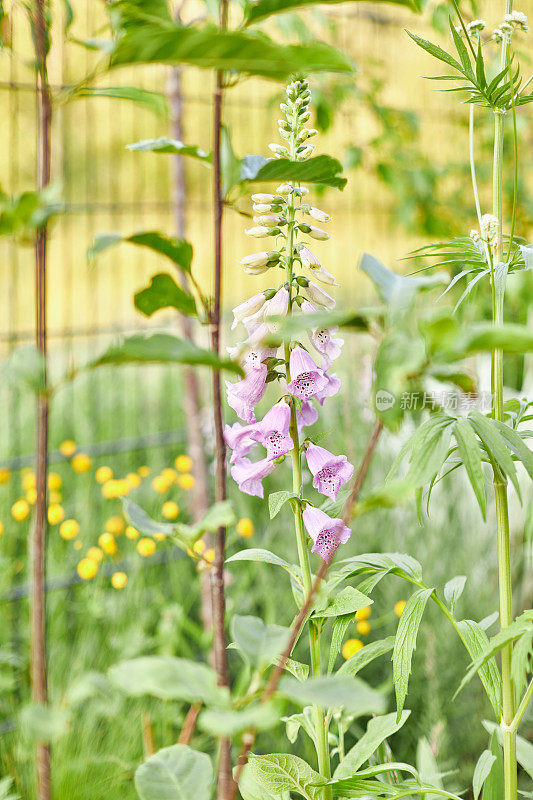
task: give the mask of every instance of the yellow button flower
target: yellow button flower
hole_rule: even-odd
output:
[[[113,499],[121,497],[123,495],[128,493],[129,488],[124,480],[113,480],[113,479],[106,482],[102,485],[102,495],[107,499]]]
[[[247,518],[243,518],[238,521],[236,528],[238,534],[247,539],[252,537],[254,533],[254,525],[251,519]]]
[[[74,539],[77,535],[80,528],[79,524],[76,520],[72,519],[67,519],[61,523],[59,530],[60,535],[63,539],[68,540]]]
[[[50,525],[56,525],[62,522],[65,516],[65,512],[62,506],[58,504],[51,504],[48,508],[47,515],[48,521]]]
[[[36,503],[37,497],[37,492],[36,488],[32,487],[27,490],[25,495],[26,499],[30,505],[34,505]]]
[[[132,490],[139,487],[141,483],[141,477],[137,473],[131,472],[126,475],[125,481]]]
[[[11,477],[11,472],[8,468],[4,467],[0,467],[0,486],[9,482]]]
[[[60,475],[54,472],[50,472],[48,476],[48,488],[51,490],[55,490],[59,491],[62,486],[62,479]]]
[[[361,635],[367,635],[370,633],[371,627],[370,623],[365,620],[361,620],[363,621],[358,622],[356,626],[356,628],[357,632]]]
[[[165,534],[161,532],[160,532],[152,534],[155,541],[163,541],[167,538]]]
[[[113,535],[109,532],[105,532],[98,537],[98,543],[100,547],[106,554],[111,555],[115,554],[117,551],[117,544],[115,539]]]
[[[344,644],[342,648],[342,653],[343,657],[347,660],[356,654],[359,650],[363,648],[363,644],[360,640],[356,639],[348,639]]]
[[[137,550],[140,555],[147,557],[153,555],[156,549],[156,544],[154,540],[149,538],[141,538],[137,544]]]
[[[193,548],[193,552],[197,554],[201,554],[205,551],[206,546],[205,542],[201,539],[200,539],[194,543]]]
[[[204,552],[203,556],[203,560],[199,561],[198,566],[199,570],[211,569],[215,559],[215,553],[214,549],[209,549]]]
[[[139,536],[139,531],[132,526],[127,526],[125,530],[125,535],[128,539],[132,539],[133,540],[138,538]]]
[[[76,443],[72,440],[65,440],[60,444],[59,449],[62,455],[66,458],[71,458],[76,451]]]
[[[186,473],[191,471],[193,466],[193,462],[190,456],[186,455],[178,455],[175,460],[175,466],[178,471]]]
[[[77,568],[78,575],[85,580],[89,580],[95,577],[98,571],[99,566],[97,561],[93,558],[85,557],[78,563]]]
[[[13,505],[11,509],[11,513],[13,518],[17,521],[25,521],[28,517],[30,512],[30,508],[29,504],[26,499],[18,499]]]
[[[400,600],[395,603],[394,608],[394,613],[400,618],[402,614],[406,604],[406,600]]]
[[[110,533],[114,536],[119,536],[124,532],[126,525],[125,521],[122,517],[118,515],[114,515],[108,519],[105,523],[104,527],[106,531]]]
[[[31,489],[36,487],[36,476],[31,470],[26,472],[22,476],[22,486],[24,493]]]
[[[150,469],[147,465],[142,465],[138,470],[138,475],[142,478],[143,478],[147,477],[150,473]]]
[[[88,549],[87,553],[87,557],[93,559],[99,563],[103,560],[104,554],[102,550],[99,547],[93,546]]]
[[[185,490],[189,490],[193,488],[195,484],[195,479],[193,475],[188,473],[183,474],[179,475],[177,480],[178,484],[181,488]]]
[[[162,514],[165,518],[170,520],[174,520],[178,517],[179,513],[179,507],[177,503],[173,501],[168,501],[163,504],[162,510]]]
[[[115,572],[111,578],[111,583],[114,588],[118,590],[123,589],[126,585],[128,579],[126,573],[122,572]]]
[[[71,464],[74,471],[79,474],[86,473],[91,469],[92,465],[92,458],[88,454],[82,453],[77,453],[72,459]]]
[[[169,485],[171,485],[176,482],[178,476],[176,470],[170,467],[167,467],[162,470],[160,474],[162,478],[166,480]]]
[[[4,525],[0,520],[0,538],[4,533]]]
[[[152,481],[152,488],[158,493],[162,494],[166,493],[169,489],[170,485],[167,479],[166,479],[161,475],[157,475]]]
[[[371,607],[369,606],[363,607],[365,608],[360,609],[355,612],[355,621],[359,621],[366,620],[368,619],[371,613]]]
[[[95,478],[98,483],[103,484],[113,479],[114,475],[112,468],[108,466],[100,466],[95,473]]]

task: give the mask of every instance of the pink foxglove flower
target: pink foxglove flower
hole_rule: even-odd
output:
[[[303,246],[298,249],[298,254],[301,260],[303,266],[312,269],[321,267],[321,265],[317,257],[307,248],[307,247]]]
[[[231,327],[232,331],[237,326],[239,322],[244,321],[254,315],[262,309],[265,303],[265,296],[263,292],[255,295],[243,303],[235,307],[232,312],[234,317],[233,323]]]
[[[239,458],[231,469],[231,475],[238,485],[240,490],[244,493],[262,498],[264,497],[264,490],[262,484],[262,480],[273,472],[275,468],[274,462],[267,458],[253,464],[248,458]]]
[[[296,415],[297,417],[297,424],[299,435],[303,428],[313,425],[318,419],[318,410],[308,401],[302,401],[301,406],[301,411],[297,411]]]
[[[328,564],[339,545],[347,542],[351,535],[351,531],[340,518],[331,518],[324,512],[317,508],[307,505],[303,512],[303,520],[308,533],[313,541],[312,552],[316,553]]]
[[[307,464],[313,476],[313,487],[323,494],[335,501],[340,487],[349,481],[353,475],[354,469],[353,465],[349,463],[345,455],[336,456],[324,448],[310,443],[306,451]]]
[[[271,408],[266,414],[262,421],[245,426],[236,423],[232,426],[225,426],[224,437],[230,448],[234,451],[230,463],[235,463],[238,459],[247,455],[256,443],[261,444],[267,451],[266,459],[273,460],[287,453],[294,448],[293,441],[289,434],[291,415],[290,406],[283,400]]]
[[[262,366],[257,369],[251,369],[248,373],[245,378],[241,379],[234,383],[226,382],[227,392],[227,401],[229,406],[234,409],[238,416],[245,422],[250,423],[255,421],[254,407],[263,396],[266,390],[266,379],[268,371],[267,366]]]
[[[340,389],[341,385],[341,380],[336,377],[336,375],[330,375],[326,372],[323,372],[324,376],[327,382],[326,386],[321,390],[317,393],[316,397],[321,405],[323,405],[325,399],[334,395],[338,393]]]
[[[249,425],[243,425],[236,421],[232,426],[226,425],[224,431],[224,438],[227,444],[233,451],[230,461],[233,465],[237,460],[247,456],[256,443],[250,436],[250,431],[253,427],[253,423]]]
[[[269,322],[269,318],[274,317],[278,317],[286,315],[289,307],[289,292],[285,287],[281,287],[271,299],[266,302],[263,308],[263,316],[265,321],[271,330],[275,330],[279,325],[276,323]]]
[[[292,351],[290,357],[290,372],[291,380],[287,388],[291,394],[304,400],[308,400],[312,397],[318,397],[328,388],[328,378],[325,377],[323,370],[318,367],[308,353],[300,347],[295,347]]]
[[[330,329],[322,328],[315,328],[309,334],[309,340],[314,347],[322,356],[322,368],[325,370],[329,369],[333,361],[341,355],[341,348],[345,341],[340,338],[334,338],[334,334],[338,333],[338,327],[334,327]],[[319,309],[307,300],[304,300],[301,305],[302,312],[307,313],[318,313]]]

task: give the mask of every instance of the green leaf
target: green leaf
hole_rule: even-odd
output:
[[[258,548],[252,548],[239,551],[225,561],[227,563],[241,561],[250,561],[267,563],[282,567],[294,577],[300,580],[300,574],[299,569],[296,564],[291,564],[275,554],[267,550]]]
[[[259,0],[256,2],[247,2],[245,8],[245,24],[248,25],[261,21],[268,17],[278,13],[286,13],[302,7],[342,2],[342,0]],[[421,10],[416,6],[408,0],[380,0],[409,7],[413,10]]]
[[[495,758],[495,762],[492,767],[489,775],[485,782],[483,789],[482,800],[501,800],[505,793],[504,778],[503,752],[498,740],[497,732],[494,729],[491,734],[489,746],[490,752]],[[484,722],[485,729],[488,725]],[[495,728],[500,726],[493,726]]]
[[[496,760],[496,756],[489,750],[484,750],[477,761],[473,777],[473,788],[474,800],[478,800],[479,795],[484,784],[489,775]]]
[[[501,719],[501,676],[495,661],[493,657],[479,669],[479,677],[486,691],[497,718]],[[472,659],[476,658],[487,648],[489,640],[484,630],[476,621],[466,619],[458,622],[457,626],[470,655]]]
[[[300,705],[316,705],[326,710],[336,708],[344,708],[347,713],[359,716],[375,713],[382,713],[385,708],[385,698],[382,693],[369,687],[365,682],[357,678],[351,678],[345,675],[324,675],[319,677],[313,677],[302,683],[293,678],[285,676],[281,679],[278,688],[278,693]]]
[[[251,766],[247,763],[242,771],[239,782],[239,792],[243,800],[273,800],[272,794],[263,787],[255,778],[252,773]],[[282,792],[277,795],[275,800],[290,800],[289,792]],[[236,772],[236,767],[234,771],[234,777]]]
[[[480,508],[484,520],[486,520],[486,495],[484,477],[482,468],[481,449],[472,428],[465,419],[458,419],[453,426],[453,433],[458,446],[458,450]]]
[[[292,498],[297,498],[297,495],[293,492],[283,490],[269,494],[268,503],[270,519],[274,519],[287,501]]]
[[[359,267],[371,279],[381,298],[386,304],[394,308],[407,308],[416,294],[421,291],[431,289],[437,285],[441,285],[447,283],[449,279],[445,273],[437,273],[430,275],[404,276],[391,270],[369,253],[364,253],[361,259]]]
[[[253,727],[258,731],[271,729],[279,724],[280,710],[276,703],[272,703],[250,706],[242,710],[208,708],[200,714],[198,721],[199,728],[216,737],[225,736],[234,737]]]
[[[433,592],[433,588],[424,588],[418,590],[411,595],[406,604],[400,618],[392,657],[393,665],[393,676],[396,694],[397,708],[397,719],[400,720],[407,692],[412,659],[419,627],[427,601]]]
[[[185,315],[196,316],[197,312],[195,301],[193,296],[179,287],[171,276],[166,273],[159,273],[152,277],[149,286],[134,295],[134,303],[136,308],[148,317],[163,308],[173,307]]]
[[[231,625],[232,636],[240,650],[251,664],[262,670],[267,666],[279,655],[283,652],[288,642],[291,633],[291,629],[277,625],[266,625],[261,618],[250,616],[244,616],[234,615]]]
[[[516,740],[516,744],[517,758],[518,762],[527,773],[532,780],[533,778],[533,745],[523,737],[517,735]],[[483,725],[489,733],[496,734],[498,742],[503,746],[503,732],[500,726],[490,721],[484,720]],[[482,800],[485,800],[484,795]]]
[[[178,140],[173,139],[166,137],[161,137],[154,139],[146,139],[127,145],[127,150],[142,152],[149,152],[180,155],[192,157],[201,161],[208,165],[212,165],[212,153],[203,150],[195,145],[187,145]]]
[[[41,351],[36,346],[23,346],[15,349],[8,357],[2,366],[2,376],[6,382],[11,383],[38,393],[44,392],[46,388],[46,364],[45,359]]]
[[[70,717],[69,712],[65,709],[59,708],[44,704],[34,703],[26,706],[20,711],[19,720],[21,727],[26,735],[33,741],[47,743],[52,742],[57,740],[68,732]]]
[[[406,722],[411,712],[407,710],[401,714],[399,721],[395,712],[383,716],[375,717],[369,721],[365,733],[346,755],[337,768],[333,777],[338,780],[349,777],[357,771],[374,753],[383,741],[399,730]]]
[[[249,768],[251,776],[268,792],[275,796],[285,791],[298,793],[307,800],[320,800],[323,794],[322,786],[327,782],[302,759],[296,756],[288,754],[269,754],[267,755],[251,755],[249,761]]]
[[[509,323],[498,325],[490,323],[474,323],[469,326],[463,326],[449,355],[454,360],[477,352],[490,351],[501,348],[504,352],[520,354],[533,351],[533,332],[530,327],[524,325]]]
[[[113,344],[95,361],[87,365],[92,368],[109,364],[146,363],[165,363],[170,364],[177,363],[195,366],[207,366],[213,369],[229,371],[242,377],[242,370],[238,364],[230,359],[219,358],[213,351],[200,348],[188,340],[166,333],[157,333],[149,335],[136,334],[129,337],[125,337]]]
[[[440,789],[444,789],[439,768],[434,754],[430,744],[426,737],[421,737],[418,741],[417,745],[416,762],[417,769],[420,775],[420,780],[425,783]],[[443,795],[440,793],[428,793],[423,795],[428,800],[438,800]]]
[[[173,535],[176,531],[176,526],[168,522],[159,522],[153,519],[137,504],[127,497],[123,497],[122,502],[125,514],[131,525],[141,533],[151,535],[163,533],[168,536]]]
[[[494,420],[490,420],[478,411],[472,411],[468,416],[468,420],[470,421],[479,437],[483,443],[489,456],[511,480],[520,499],[520,488],[513,460],[506,445],[494,424]]]
[[[108,674],[110,681],[127,695],[136,697],[151,695],[164,700],[179,700],[191,703],[202,702],[209,704],[226,705],[227,691],[217,685],[216,673],[208,666],[199,662],[177,657],[160,655],[158,656],[145,656],[120,662],[109,669]]]
[[[324,71],[335,72],[352,72],[353,68],[349,60],[335,48],[320,42],[312,42],[306,45],[279,45],[265,35],[248,31],[220,31],[213,25],[200,26],[196,25],[183,26],[167,25],[136,26],[127,30],[117,41],[110,58],[110,66],[115,67],[133,63],[189,64],[200,68],[239,72],[250,75],[256,75],[277,80],[285,80],[295,73],[305,74]]]
[[[327,673],[330,675],[334,668],[335,662],[342,646],[342,642],[347,629],[353,620],[353,615],[350,613],[345,615],[337,616],[334,621],[332,637],[330,646]]]
[[[130,243],[146,247],[158,253],[167,257],[184,272],[190,273],[193,250],[191,245],[184,240],[170,237],[155,231],[139,232],[126,237],[118,233],[99,234],[95,238],[94,243],[87,253],[87,258],[92,259],[110,247],[122,242]]]
[[[157,534],[162,534],[170,538],[183,549],[190,547],[206,532],[214,533],[221,527],[227,527],[235,523],[236,518],[230,501],[224,501],[213,504],[199,522],[189,525],[178,522],[171,523],[165,522],[159,522],[153,519],[139,506],[127,497],[123,497],[122,501],[125,515],[136,529],[142,533],[153,536]]]
[[[68,95],[69,100],[79,97],[103,97],[128,100],[148,108],[157,114],[164,117],[168,117],[168,101],[164,94],[157,92],[127,86],[111,87],[101,87],[82,86],[74,88]]]
[[[532,480],[533,478],[533,453],[524,441],[518,432],[514,430],[506,424],[498,420],[493,420],[493,422],[503,438],[517,457],[523,464]]]
[[[378,572],[382,571],[399,576],[408,580],[419,581],[422,579],[422,568],[419,562],[415,559],[407,554],[399,553],[368,553],[346,559],[338,563],[342,570],[342,578],[346,579],[353,575]]]
[[[373,600],[353,587],[348,586],[341,590],[329,603],[324,609],[315,611],[313,617],[324,618],[336,617],[348,614],[352,614],[361,609],[373,604]]]
[[[381,640],[377,640],[366,645],[344,663],[340,668],[338,672],[339,676],[345,674],[354,676],[367,665],[377,658],[393,650],[395,639],[394,635]]]
[[[424,50],[437,59],[445,63],[462,74],[463,74],[463,68],[455,58],[438,46],[429,41],[424,39],[409,31],[407,31],[408,35]]]
[[[210,800],[213,780],[213,771],[210,759],[206,754],[198,752],[185,745],[177,744],[160,750],[139,766],[135,773],[135,787],[141,800],[189,800],[193,797],[197,800]]]
[[[446,601],[450,607],[452,614],[454,614],[455,606],[462,594],[468,577],[463,575],[458,575],[448,581],[444,587],[444,596]]]
[[[342,171],[342,163],[328,155],[323,154],[298,163],[285,158],[276,159],[272,158],[262,164],[255,162],[255,171],[250,164],[241,176],[250,182],[281,181],[290,181],[321,184],[342,190],[346,184],[347,180],[338,176]]]

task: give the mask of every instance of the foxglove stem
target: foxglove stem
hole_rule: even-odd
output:
[[[304,527],[301,504],[298,505],[294,513],[296,539],[303,582],[304,594],[303,603],[310,595],[313,588],[306,532]],[[329,750],[324,711],[318,707],[313,706],[313,713],[315,732],[315,744],[320,774],[329,781],[331,775]],[[288,225],[286,244],[286,280],[289,291],[288,315],[291,314],[293,302],[293,275],[295,208],[295,195],[291,192],[287,215]],[[297,421],[295,398],[291,397],[291,415],[290,436],[294,444],[291,456],[293,479],[293,492],[302,499],[302,475],[300,445]],[[309,620],[309,633],[312,676],[318,676],[321,672],[319,631],[314,622]],[[295,159],[296,151],[296,129],[297,125],[296,112],[293,110],[292,135],[290,143],[290,158]],[[291,382],[290,369],[290,349],[288,344],[285,344],[285,369],[287,386]],[[332,789],[326,785],[323,789],[323,800],[332,800]]]
[[[509,518],[507,496],[507,483],[499,471],[494,471],[494,486],[496,506],[500,613],[500,622],[502,630],[512,623],[512,582],[511,571]],[[505,800],[517,800],[517,778],[516,733],[511,727],[515,714],[515,703],[514,688],[511,672],[511,664],[513,647],[511,642],[501,650],[502,690],[502,709],[503,735]],[[498,221],[498,234],[493,263],[498,264],[503,258],[502,184],[504,117],[502,113],[495,113],[493,172],[493,213]],[[493,412],[495,419],[503,421],[503,350],[496,349],[492,360]],[[502,285],[496,286],[494,271],[492,277],[493,321],[497,326],[503,323],[503,298],[505,290],[505,279]],[[504,69],[508,61],[509,37],[504,37],[502,44],[500,69]],[[512,10],[512,0],[506,0],[505,13],[510,14]]]

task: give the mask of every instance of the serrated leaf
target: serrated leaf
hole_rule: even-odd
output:
[[[496,756],[489,750],[484,750],[477,761],[472,781],[473,787],[474,800],[478,800],[479,795],[484,784],[490,773],[496,759]]]
[[[239,551],[225,561],[228,563],[242,561],[250,561],[267,563],[282,567],[294,577],[300,580],[300,574],[298,566],[290,563],[273,553],[265,549],[255,548],[248,549]]]
[[[330,674],[333,670],[337,657],[341,649],[344,636],[348,627],[353,620],[353,615],[350,613],[345,615],[337,616],[334,621],[332,637],[330,646],[327,673]]]
[[[108,676],[112,683],[127,695],[137,697],[149,695],[165,700],[179,700],[191,703],[202,702],[209,704],[226,705],[228,696],[226,691],[217,685],[216,673],[208,666],[199,662],[177,657],[157,655],[159,656],[145,656],[120,662],[109,669]]]
[[[360,767],[373,755],[381,743],[400,729],[405,723],[409,717],[411,712],[407,710],[402,712],[399,721],[395,712],[383,716],[375,717],[368,722],[366,731],[354,746],[348,752],[335,771],[333,777],[338,780],[348,777],[357,772]]]
[[[494,659],[491,659],[479,669],[479,676],[496,715],[499,720],[501,717],[501,676]],[[483,628],[476,622],[472,620],[462,620],[457,623],[457,627],[470,655],[473,660],[479,656],[485,649],[488,645],[489,640]]]
[[[501,800],[505,793],[504,780],[504,774],[503,753],[499,743],[497,734],[494,729],[490,736],[489,748],[491,753],[495,758],[495,762],[492,767],[489,775],[485,782],[483,789],[482,800]],[[485,721],[483,726],[487,728]]]
[[[486,520],[486,495],[484,477],[482,468],[481,449],[472,429],[468,422],[464,419],[459,419],[453,426],[453,433],[458,446],[458,450],[480,508],[483,519]]]
[[[197,800],[210,800],[213,778],[213,771],[210,758],[206,754],[198,752],[185,745],[178,744],[161,749],[139,766],[135,773],[135,787],[141,800],[189,800],[193,797]]]
[[[217,356],[214,351],[202,349],[189,340],[165,333],[145,334],[137,334],[119,339],[115,344],[111,344],[107,350],[98,358],[86,366],[93,368],[110,364],[149,363],[174,364],[178,363],[194,366],[206,366],[212,369],[227,371],[242,376],[242,368],[234,361]]]
[[[136,308],[148,317],[161,309],[171,307],[188,316],[197,316],[196,304],[193,296],[178,286],[172,277],[166,273],[159,273],[151,278],[149,286],[134,295],[134,304]]]
[[[92,259],[110,247],[123,242],[146,247],[157,253],[165,256],[186,273],[190,273],[193,252],[192,247],[187,241],[168,236],[156,231],[136,232],[128,237],[118,233],[97,234],[93,244],[87,253],[88,259]]]
[[[444,587],[444,596],[446,601],[450,607],[453,615],[455,606],[462,594],[468,577],[463,575],[458,575],[448,581]]]
[[[274,625],[266,625],[261,618],[250,616],[243,616],[235,615],[232,620],[231,625],[232,636],[244,656],[257,668],[263,669],[271,663],[273,659],[283,652],[288,642],[291,632],[290,628]]]
[[[212,164],[212,153],[207,152],[195,145],[187,145],[180,141],[166,137],[161,137],[154,139],[146,139],[127,145],[128,150],[140,152],[149,152],[178,155],[192,157],[209,165]]]
[[[392,658],[393,664],[393,676],[395,688],[397,705],[397,719],[400,720],[408,688],[409,677],[411,670],[412,657],[416,644],[416,640],[420,624],[427,601],[433,592],[433,588],[424,588],[418,590],[411,595],[406,604],[399,621]]]
[[[463,69],[461,65],[453,56],[445,51],[437,45],[409,31],[407,31],[408,34],[415,43],[435,58],[445,63],[462,74],[463,73]]]
[[[274,519],[287,501],[292,498],[296,498],[298,496],[293,492],[284,490],[269,494],[268,502],[270,519]]]
[[[270,792],[275,796],[285,791],[298,793],[307,800],[319,800],[323,793],[322,787],[326,781],[302,759],[296,756],[288,754],[270,754],[266,755],[251,755],[249,761],[250,774],[266,791]]]
[[[479,412],[473,411],[467,416],[482,441],[489,456],[500,467],[504,474],[508,476],[516,490],[518,497],[521,498],[520,489],[514,463],[507,447],[493,421],[489,419]]]
[[[363,680],[346,676],[332,675],[325,675],[318,677],[313,677],[302,683],[295,679],[284,676],[278,684],[278,693],[283,696],[301,705],[316,705],[326,710],[336,708],[344,708],[347,713],[362,716],[373,713],[382,713],[385,708],[385,699],[384,695],[368,686]]]

